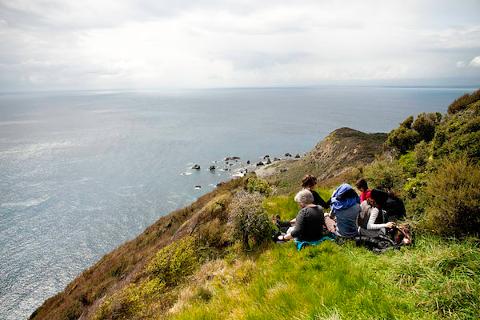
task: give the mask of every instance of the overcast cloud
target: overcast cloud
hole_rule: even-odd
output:
[[[260,1],[198,0],[193,1],[135,0],[84,0],[80,1],[0,0],[0,90],[144,88],[262,86],[310,85],[336,83],[407,83],[411,82],[463,84],[478,85],[480,78],[480,1],[443,0],[429,1],[410,0],[394,1],[300,1],[264,0]]]

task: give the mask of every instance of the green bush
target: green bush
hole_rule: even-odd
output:
[[[425,174],[421,173],[419,173],[416,177],[407,179],[407,182],[404,184],[403,189],[403,194],[407,197],[411,199],[416,198],[418,193],[419,194],[425,186],[426,185]]]
[[[252,176],[254,177],[249,177],[246,181],[246,190],[251,193],[253,192],[257,192],[259,193],[267,196],[271,194],[272,190],[271,186],[269,184],[266,180]]]
[[[241,191],[236,194],[230,206],[231,210],[231,223],[233,227],[232,234],[235,240],[240,240],[244,250],[250,250],[252,246],[257,246],[271,238],[273,231],[273,226],[263,208],[262,204],[264,197],[257,192],[253,193],[249,193]]]
[[[154,279],[146,280],[138,284],[131,284],[106,299],[100,306],[93,317],[94,320],[119,319],[145,319],[145,313],[152,302],[160,298],[165,285],[162,281],[155,277]]]
[[[146,271],[147,275],[156,277],[168,286],[173,286],[177,284],[186,276],[191,274],[199,265],[199,256],[194,237],[187,237],[179,241],[173,243],[160,250],[146,267]]]
[[[425,229],[437,234],[444,236],[453,236],[462,237],[468,235],[478,235],[480,230],[480,167],[474,164],[468,163],[466,159],[458,160],[443,160],[436,173],[432,174],[428,177],[425,192],[428,200],[424,216],[421,222],[421,226]]]
[[[435,129],[440,122],[442,118],[442,114],[438,113],[423,113],[419,114],[413,123],[411,128],[418,132],[422,140],[425,140],[427,143],[433,139],[435,133]]]
[[[402,154],[406,153],[407,151],[412,150],[415,146],[421,139],[420,134],[416,131],[412,129],[407,128],[403,126],[401,126],[396,129],[390,132],[387,139],[386,144],[391,147],[395,148]]]
[[[422,141],[416,145],[414,151],[415,158],[415,162],[417,167],[417,172],[423,172],[425,169],[428,163],[431,156],[431,143],[428,143],[424,141]]]
[[[417,165],[416,156],[415,152],[411,151],[410,151],[399,158],[398,162],[402,168],[403,171],[409,175],[409,176],[414,177],[419,170],[418,166]]]
[[[407,117],[401,124],[400,122],[400,127],[405,127],[403,128],[411,129],[412,125],[414,121],[414,117],[412,116]]]
[[[381,160],[375,160],[373,163],[365,167],[363,171],[364,177],[369,183],[369,187],[374,188],[389,189],[398,191],[401,190],[406,180],[406,177],[404,173],[401,165],[397,161]]]
[[[460,157],[465,156],[473,160],[478,161],[480,160],[480,109],[472,108],[462,112],[461,112],[449,117],[437,128],[434,140],[433,141],[433,155],[438,158],[445,157]]]
[[[448,108],[448,114],[454,114],[466,109],[469,105],[475,102],[480,100],[480,90],[477,90],[470,94],[466,94],[456,99]]]

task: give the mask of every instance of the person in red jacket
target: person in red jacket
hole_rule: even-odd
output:
[[[370,190],[369,188],[368,190],[368,185],[365,179],[362,178],[357,181],[355,185],[356,185],[357,189],[361,192],[360,195],[360,203],[367,199],[367,194]]]

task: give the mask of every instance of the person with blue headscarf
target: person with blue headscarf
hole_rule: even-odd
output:
[[[358,215],[360,212],[360,198],[354,190],[349,184],[345,183],[338,187],[333,193],[331,199],[331,215],[326,217],[325,221],[329,230],[342,237],[356,237],[358,230],[356,221]]]

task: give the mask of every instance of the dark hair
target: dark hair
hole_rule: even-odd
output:
[[[355,184],[358,189],[363,189],[367,190],[368,189],[368,185],[366,180],[362,178],[360,179],[355,183],[357,184]]]
[[[306,188],[311,187],[313,187],[317,182],[317,178],[315,176],[311,175],[305,175],[303,179],[302,180],[302,187]]]
[[[371,190],[371,198],[380,206],[384,206],[388,198],[388,193],[378,189],[375,189]]]

